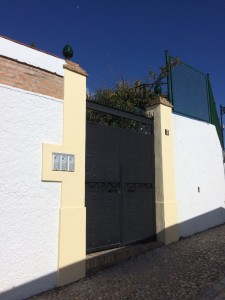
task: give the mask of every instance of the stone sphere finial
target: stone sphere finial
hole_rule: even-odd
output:
[[[67,44],[63,49],[62,54],[63,52],[64,57],[68,60],[70,60],[73,56],[73,48],[69,45]]]

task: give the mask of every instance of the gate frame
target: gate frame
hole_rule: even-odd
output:
[[[154,148],[154,133],[153,129],[154,125],[154,121],[152,116],[148,116],[142,115],[135,113],[122,110],[121,109],[110,106],[103,104],[90,100],[87,99],[86,104],[87,109],[90,109],[99,112],[105,113],[122,118],[131,120],[139,122],[143,124],[144,125],[149,125],[151,126],[151,130],[150,135],[152,137],[153,141],[153,150]],[[155,198],[155,179],[154,177],[153,184],[153,189],[154,193],[153,200],[153,209],[152,214],[154,233],[151,237],[149,235],[149,239],[151,238],[156,239],[156,233],[155,228],[156,230]],[[94,125],[92,126],[100,126],[105,128],[109,127],[119,131],[126,130],[126,129],[119,127],[120,126],[114,128],[108,125],[101,124],[93,122],[93,123],[86,120],[86,124],[89,123]],[[111,249],[110,245],[104,247],[96,248],[95,251],[91,251],[91,249],[87,249],[87,253],[91,253],[103,250]],[[115,244],[115,247],[120,247],[136,243],[141,240],[135,240],[137,241]],[[153,158],[152,156],[153,164],[153,172],[155,172],[155,156],[153,151]],[[132,130],[127,129],[132,135],[133,131],[135,134],[139,131],[134,130],[136,129]],[[121,238],[122,236],[122,226],[121,228]],[[121,180],[121,187],[123,186]],[[114,248],[113,246],[112,244],[112,248]],[[122,190],[121,193],[123,193]]]
[[[106,113],[117,116],[122,118],[129,119],[143,123],[148,125],[152,125],[152,118],[147,117],[137,114],[130,112],[125,111],[120,109],[98,103],[90,100],[86,100],[86,105],[87,109],[91,109],[96,111],[100,111],[101,112]]]
[[[154,145],[155,155],[154,159],[155,165],[155,207],[156,231],[157,241],[162,242],[166,245],[179,240],[178,211],[176,199],[175,180],[174,153],[173,133],[172,106],[166,99],[160,96],[157,96],[153,99],[148,100],[146,107],[146,112],[148,117],[141,116],[134,113],[124,111],[97,103],[89,100],[87,100],[87,108],[111,114],[114,114],[120,117],[131,119],[147,124],[151,124],[153,117],[154,121]]]

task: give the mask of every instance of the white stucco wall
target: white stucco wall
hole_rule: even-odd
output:
[[[225,184],[223,158],[222,151],[215,127],[213,125],[174,114],[173,116],[174,128],[174,147],[175,169],[176,191],[176,195],[178,206],[178,213],[180,236],[187,236],[225,222]],[[199,186],[200,192],[197,191]]]
[[[64,72],[63,65],[65,64],[65,60],[44,52],[28,47],[27,46],[16,42],[6,38],[0,36],[0,55],[5,56],[36,67],[55,73],[59,75],[64,76]]]
[[[0,178],[0,199],[1,203],[0,214],[0,291],[0,299],[20,299],[53,287],[56,283],[58,240],[58,224],[61,184],[54,182],[41,182],[42,156],[42,143],[61,144],[62,140],[63,102],[60,100],[11,87],[4,85],[0,85],[0,127],[1,131],[0,154],[0,163],[1,167]]]

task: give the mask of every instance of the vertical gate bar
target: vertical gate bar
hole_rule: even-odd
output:
[[[121,246],[123,243],[123,205],[123,191],[124,187],[123,176],[123,167],[122,163],[123,159],[123,131],[121,128],[120,133],[120,142],[119,155],[120,163],[119,161],[120,167],[120,209],[120,242]]]
[[[156,195],[155,172],[155,168],[156,164],[155,159],[155,139],[154,126],[154,122],[152,126],[153,128],[153,132],[151,136],[152,138],[152,152],[153,168],[153,200],[153,211],[154,227],[154,235],[153,240],[157,241],[156,226]]]

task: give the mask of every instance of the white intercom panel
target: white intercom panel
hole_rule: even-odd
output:
[[[52,170],[55,171],[73,172],[75,171],[75,156],[71,154],[57,153],[52,153]]]

